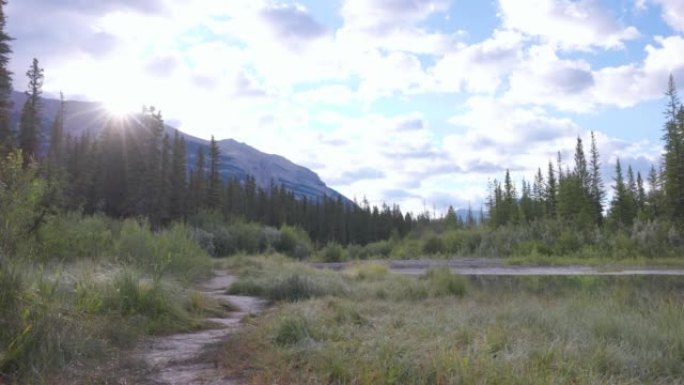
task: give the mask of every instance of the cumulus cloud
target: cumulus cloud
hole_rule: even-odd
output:
[[[264,18],[279,38],[297,43],[319,38],[326,33],[326,28],[315,20],[303,6],[295,5],[271,4],[260,11],[260,15]]]
[[[677,0],[637,0],[637,7],[642,8],[646,8],[648,3],[658,5],[661,7],[662,12],[661,12],[663,20],[672,28],[677,31],[684,32],[684,2]]]
[[[499,0],[499,11],[504,27],[524,33],[529,36],[539,38],[543,41],[554,45],[566,50],[587,50],[594,47],[605,48],[622,48],[625,41],[631,40],[639,36],[639,32],[634,26],[622,26],[609,11],[602,7],[594,0]]]
[[[442,56],[430,72],[432,76],[432,89],[443,92],[458,92],[463,90],[473,92],[493,93],[499,88],[504,77],[515,67],[522,57],[523,53],[523,37],[519,32],[497,30],[491,37],[481,42],[470,45],[463,45],[459,48]]]

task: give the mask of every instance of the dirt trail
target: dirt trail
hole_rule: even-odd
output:
[[[224,271],[218,271],[215,277],[201,286],[200,290],[211,297],[219,300],[228,301],[241,310],[230,313],[226,318],[211,318],[207,320],[215,324],[217,328],[188,333],[153,338],[143,350],[142,358],[152,370],[149,376],[153,384],[161,385],[226,385],[237,384],[234,380],[222,377],[215,362],[216,352],[223,341],[240,326],[241,319],[248,314],[256,314],[266,306],[263,300],[253,297],[226,295],[226,288],[230,286],[235,278]]]

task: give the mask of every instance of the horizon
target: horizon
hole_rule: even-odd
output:
[[[183,0],[124,1],[118,4],[64,1],[57,5],[47,0],[8,1],[7,32],[14,38],[11,65],[15,89],[22,92],[23,74],[34,56],[45,69],[45,95],[64,92],[67,100],[99,101],[120,108],[153,105],[162,110],[166,123],[199,138],[235,139],[266,153],[277,154],[316,172],[327,185],[351,199],[367,196],[371,204],[397,203],[406,211],[445,211],[448,206],[477,208],[485,197],[489,179],[500,179],[508,168],[518,185],[562,151],[568,165],[578,135],[588,148],[590,130],[596,132],[606,182],[609,186],[616,156],[642,173],[660,161],[665,88],[670,73],[680,85],[684,82],[684,58],[677,54],[684,48],[684,4],[675,0],[598,1],[534,0],[500,0],[485,4],[465,4],[447,0],[399,2],[344,0],[340,6],[310,2],[237,1],[227,5]],[[54,33],[53,25],[65,25],[64,33]],[[31,16],[46,23],[25,23]]]

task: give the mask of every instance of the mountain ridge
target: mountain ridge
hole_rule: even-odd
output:
[[[281,155],[265,153],[245,143],[230,138],[217,141],[221,154],[219,163],[220,173],[225,179],[234,178],[243,182],[249,176],[253,176],[258,187],[269,190],[273,184],[284,187],[294,193],[296,197],[319,200],[325,197],[351,202],[348,198],[326,185],[314,171],[293,162]],[[87,133],[97,135],[104,126],[108,113],[103,104],[95,102],[75,101],[67,100],[65,106],[65,133],[77,137]],[[187,149],[187,162],[188,168],[194,167],[197,151],[200,146],[208,151],[209,141],[191,135],[165,123],[165,130],[171,137],[176,130],[185,138]],[[44,96],[42,103],[43,142],[48,143],[50,128],[59,108],[59,100]],[[14,91],[12,95],[13,107],[13,127],[17,127],[21,109],[26,99],[26,94]]]

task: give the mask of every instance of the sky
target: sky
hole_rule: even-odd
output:
[[[684,85],[684,0],[332,0],[328,1],[222,0],[9,0],[7,30],[14,38],[11,65],[17,90],[24,90],[24,74],[35,56],[45,69],[45,95],[65,94],[67,99],[101,101],[118,110],[138,111],[143,104],[160,107],[167,123],[200,138],[235,139],[268,153],[279,154],[316,172],[330,186],[352,199],[396,203],[410,211],[444,211],[447,206],[479,208],[487,192],[488,182],[510,170],[514,180],[531,179],[538,166],[544,168],[560,150],[569,167],[578,135],[588,144],[590,132],[595,132],[608,185],[617,157],[643,173],[660,160],[665,88],[669,74]]]

